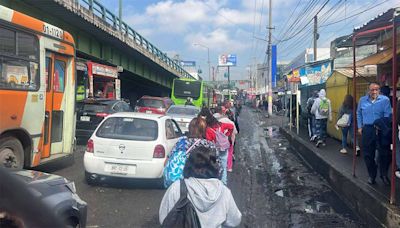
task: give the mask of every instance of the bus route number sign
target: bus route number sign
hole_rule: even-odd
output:
[[[55,26],[50,25],[45,23],[43,26],[43,33],[44,33],[51,36],[59,39],[63,39],[63,30]]]

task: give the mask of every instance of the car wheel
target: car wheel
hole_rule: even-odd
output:
[[[97,178],[93,177],[92,174],[86,171],[85,172],[85,178],[88,185],[95,185],[97,182]]]
[[[24,152],[23,147],[20,141],[17,139],[13,137],[6,137],[0,140],[0,166],[6,167],[9,168],[19,168],[19,169],[23,168],[24,162]]]

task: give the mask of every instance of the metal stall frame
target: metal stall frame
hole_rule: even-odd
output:
[[[396,130],[397,100],[397,95],[396,97],[397,89],[397,34],[396,11],[394,12],[392,24],[356,33],[353,36],[353,87],[353,97],[356,98],[356,86],[357,82],[356,71],[356,42],[357,38],[363,36],[382,31],[391,29],[392,31],[393,58],[392,59],[392,88],[393,92],[392,97],[392,106],[393,110],[392,119],[392,152],[391,175],[391,183],[390,200],[390,204],[395,204],[395,185],[396,177],[395,179],[396,156]],[[354,141],[353,146],[353,176],[356,177],[356,161],[357,129],[357,120],[356,99],[353,99],[353,118],[354,122],[353,137]]]

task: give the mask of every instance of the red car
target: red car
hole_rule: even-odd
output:
[[[134,110],[137,112],[149,113],[160,114],[165,114],[166,110],[173,104],[174,104],[172,100],[170,98],[166,97],[160,97],[144,96],[138,100]]]

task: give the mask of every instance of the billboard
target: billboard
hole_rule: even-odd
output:
[[[236,66],[237,62],[237,59],[236,54],[220,54],[218,60],[218,66]]]

